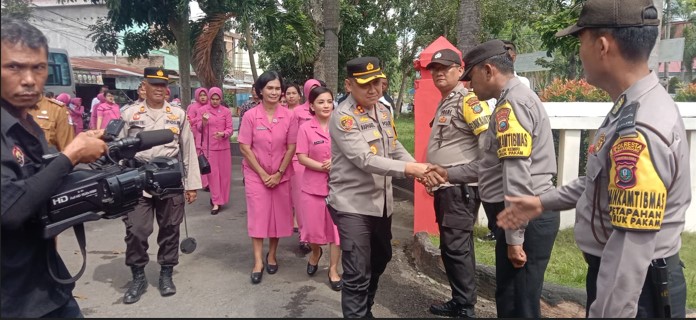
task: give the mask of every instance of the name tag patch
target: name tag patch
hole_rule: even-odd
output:
[[[323,140],[316,140],[318,141],[314,141],[313,144],[316,145],[325,143],[325,141]]]

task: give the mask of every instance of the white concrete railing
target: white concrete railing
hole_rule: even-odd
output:
[[[581,130],[589,130],[592,138],[613,105],[608,103],[568,102],[566,103],[544,103],[552,129],[558,129],[560,134],[558,156],[558,185],[564,185],[578,177],[580,157],[580,152],[586,152],[586,150],[580,150],[581,144]],[[685,125],[690,152],[689,156],[690,166],[692,202],[686,213],[686,230],[696,231],[696,168],[694,164],[696,160],[696,103],[677,103]],[[572,227],[575,221],[575,209],[561,212],[561,228]]]
[[[545,105],[552,129],[559,129],[558,172],[557,185],[567,184],[578,177],[580,166],[580,152],[587,152],[587,150],[581,150],[581,130],[590,130],[591,141],[595,133],[612,107],[613,103],[571,102],[546,102]],[[686,216],[685,231],[696,231],[696,164],[696,125],[696,102],[677,102],[685,125],[689,147],[692,203],[687,210]],[[573,227],[575,221],[575,210],[561,211],[561,228]],[[478,214],[480,224],[486,225],[487,221],[485,213],[481,207]]]

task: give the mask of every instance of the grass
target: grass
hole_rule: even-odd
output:
[[[413,114],[404,114],[395,119],[395,124],[398,136],[398,140],[411,155],[413,155],[415,150],[414,145],[414,130],[415,124]]]
[[[584,289],[585,285],[586,264],[580,251],[575,244],[572,227],[560,231],[556,239],[549,264],[545,276],[545,281],[565,286]],[[696,267],[696,251],[686,248],[696,248],[696,233],[685,231],[682,235],[682,249],[679,256],[687,267],[684,271],[687,287],[687,308],[696,310]],[[493,266],[495,262],[495,242],[474,240],[476,259],[477,263]],[[483,237],[488,231],[487,227],[476,225],[474,235],[476,239]],[[438,248],[440,241],[439,236],[431,235],[431,241]]]

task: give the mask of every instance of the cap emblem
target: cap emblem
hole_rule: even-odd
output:
[[[368,63],[366,67],[366,70],[370,71],[374,69],[374,65],[372,63]]]

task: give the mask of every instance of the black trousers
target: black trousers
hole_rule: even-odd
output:
[[[678,254],[677,254],[666,259],[669,272],[669,296],[672,318],[685,318],[686,314],[686,297],[687,291],[683,269],[683,265]],[[658,317],[656,312],[655,295],[655,290],[652,285],[651,279],[653,270],[649,269],[639,298],[636,318],[654,318]],[[585,253],[583,253],[585,260],[588,265],[586,280],[587,303],[586,304],[586,316],[589,315],[589,311],[591,304],[596,300],[597,285],[596,283],[602,258]]]
[[[523,248],[527,256],[527,261],[523,268],[514,268],[507,255],[507,246],[504,229],[497,229],[496,234],[496,296],[497,318],[540,318],[540,300],[543,287],[544,277],[554,243],[560,224],[560,217],[559,212],[548,211],[543,212],[541,216],[529,222],[526,228]],[[487,203],[483,203],[485,211],[501,212],[504,208],[504,202],[494,203]]]
[[[159,228],[157,240],[159,246],[158,255],[158,263],[163,266],[174,266],[178,264],[179,250],[180,226],[183,220],[184,210],[184,194],[163,200],[141,197],[134,210],[128,214],[123,220],[126,226],[126,266],[144,267],[150,260],[147,251],[149,247],[148,238],[153,232],[154,228],[153,224],[156,217]]]
[[[452,300],[467,307],[473,307],[476,303],[476,277],[475,254],[473,240],[473,229],[476,218],[476,210],[480,204],[477,187],[457,186],[438,189],[434,194],[434,207],[440,234],[440,246],[442,259],[452,292]]]
[[[344,318],[363,318],[370,314],[378,286],[379,280],[392,256],[391,241],[392,237],[391,228],[391,217],[376,217],[353,213],[340,212],[328,206],[329,211],[334,222],[338,228],[342,253],[343,285],[341,292],[341,304]]]

